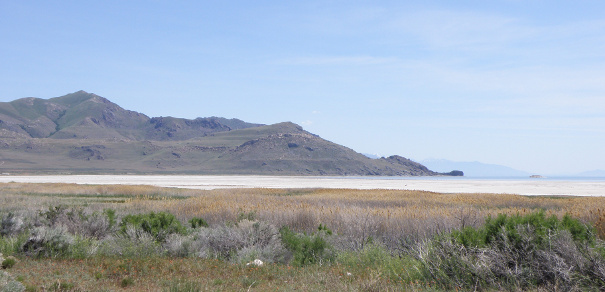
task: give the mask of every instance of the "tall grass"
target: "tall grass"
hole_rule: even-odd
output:
[[[31,214],[52,206],[84,206],[91,213],[99,213],[106,209],[114,209],[118,217],[134,214],[165,211],[174,214],[182,223],[194,218],[203,218],[211,227],[230,222],[236,222],[241,214],[255,214],[256,219],[278,226],[285,225],[297,232],[313,232],[319,224],[328,224],[330,229],[344,238],[339,244],[352,249],[362,249],[367,242],[379,240],[393,250],[404,241],[416,241],[431,237],[436,234],[466,227],[480,227],[488,216],[494,217],[499,214],[520,215],[528,214],[537,210],[544,210],[546,216],[554,215],[561,218],[565,213],[595,226],[599,236],[605,239],[605,197],[531,197],[497,194],[443,194],[421,191],[387,190],[309,189],[230,189],[209,191],[122,185],[110,186],[63,184],[34,184],[6,183],[0,185],[0,212],[6,213],[14,211]],[[121,201],[110,201],[104,200],[118,197]]]
[[[33,265],[29,258],[91,261],[95,257],[166,263],[165,258],[194,258],[220,259],[224,269],[235,275],[239,282],[230,284],[244,290],[257,287],[271,288],[271,276],[234,272],[241,265],[258,258],[268,263],[288,263],[316,273],[307,280],[330,285],[339,289],[371,291],[383,290],[450,289],[520,289],[540,287],[572,290],[587,287],[605,287],[602,240],[579,244],[573,230],[552,232],[518,227],[526,224],[521,220],[507,227],[518,235],[515,244],[495,235],[500,246],[486,241],[473,245],[454,240],[450,235],[463,233],[472,240],[473,232],[491,224],[488,218],[524,218],[533,214],[554,220],[580,219],[574,228],[586,223],[595,227],[586,234],[603,238],[605,229],[605,197],[531,197],[497,194],[443,194],[420,191],[324,189],[232,189],[207,191],[135,186],[105,186],[61,184],[25,184],[9,183],[0,185],[0,251],[6,255],[29,255],[24,261]],[[166,289],[177,289],[181,286],[220,290],[224,280],[203,283],[186,278],[161,284]],[[537,278],[548,281],[538,282],[531,277],[513,273],[499,262],[526,264],[530,268],[549,272]],[[129,287],[138,285],[137,274],[121,272],[117,274],[100,274],[99,278],[108,277]],[[550,249],[545,252],[532,241],[537,236],[548,239]],[[507,253],[512,247],[533,245],[535,252]],[[156,216],[150,214],[165,214],[170,224],[155,224]],[[521,261],[527,258],[547,266],[534,266]],[[563,282],[550,281],[551,274],[565,277]],[[318,271],[318,265],[336,272]],[[525,277],[523,282],[515,282],[520,276]],[[225,263],[235,264],[236,268],[229,268]],[[167,228],[178,225],[177,231]],[[496,227],[491,234],[500,234]],[[489,282],[489,277],[501,280]]]
[[[327,223],[334,232],[346,238],[340,243],[354,249],[361,249],[369,241],[379,240],[393,250],[403,239],[416,241],[459,228],[481,226],[488,216],[495,216],[499,214],[528,214],[537,210],[543,210],[547,216],[554,215],[560,218],[567,213],[590,224],[597,224],[603,231],[605,213],[594,214],[605,209],[605,198],[566,197],[556,198],[485,194],[442,194],[418,191],[350,190],[316,190],[300,191],[294,195],[288,190],[261,190],[223,190],[207,191],[183,200],[170,200],[155,202],[144,200],[134,200],[130,202],[133,210],[167,210],[183,220],[194,217],[204,217],[211,226],[227,221],[235,221],[241,212],[256,212],[258,219],[278,225],[285,225],[298,232],[312,232],[319,224]]]

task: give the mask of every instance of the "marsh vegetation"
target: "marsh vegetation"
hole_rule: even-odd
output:
[[[28,291],[153,290],[165,291],[302,289],[307,290],[357,291],[511,290],[602,290],[605,286],[605,197],[528,197],[499,194],[443,194],[420,191],[325,189],[231,189],[210,191],[117,185],[34,184],[0,183],[0,251],[11,266],[2,270],[3,279]],[[259,258],[264,265],[247,264]]]

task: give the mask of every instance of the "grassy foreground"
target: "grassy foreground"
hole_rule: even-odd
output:
[[[116,290],[149,291],[294,291],[378,291],[415,289],[432,291],[430,283],[397,283],[383,277],[374,269],[366,269],[358,267],[350,268],[342,265],[294,267],[280,264],[271,264],[260,267],[253,267],[217,260],[188,258],[153,257],[155,258],[137,259],[96,258],[79,260],[69,259],[24,259],[9,271],[18,279],[22,281],[29,290],[72,291],[112,291]]]
[[[0,185],[0,250],[4,258],[15,257],[17,262],[1,271],[0,283],[13,281],[29,291],[251,291],[292,290],[315,291],[427,291],[462,290],[602,290],[605,286],[605,265],[602,239],[605,235],[605,197],[530,197],[488,194],[442,194],[419,191],[296,189],[239,189],[206,191],[135,186],[88,186],[68,184],[29,184],[9,183]],[[155,225],[149,214],[174,214],[175,222],[166,217]],[[246,265],[257,257],[264,261],[263,266]],[[497,225],[498,214],[507,214],[507,221]],[[202,220],[205,226],[189,225],[192,219]],[[564,221],[566,214],[575,221]]]

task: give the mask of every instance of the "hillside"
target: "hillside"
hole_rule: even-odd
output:
[[[0,128],[9,131],[5,135],[17,136],[25,138],[80,139],[105,139],[109,138],[135,140],[186,140],[216,132],[260,126],[260,124],[253,124],[234,119],[229,119],[213,117],[207,118],[198,118],[193,120],[169,117],[158,117],[152,118],[140,113],[124,109],[103,97],[83,91],[78,92],[46,100],[37,98],[23,98],[7,103],[0,103]]]
[[[171,173],[194,174],[256,174],[279,175],[338,175],[359,176],[363,175],[408,176],[439,175],[420,164],[399,156],[377,159],[371,159],[346,147],[330,142],[304,130],[298,125],[288,122],[271,125],[252,124],[240,120],[215,117],[191,119],[168,117],[150,117],[134,111],[126,110],[100,96],[82,91],[51,99],[25,98],[6,103],[0,103],[0,170],[4,173]]]

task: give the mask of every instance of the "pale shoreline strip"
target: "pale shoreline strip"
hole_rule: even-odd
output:
[[[174,175],[58,175],[56,176],[0,176],[0,182],[5,183],[11,182],[32,183],[68,183],[102,185],[113,184],[136,185],[146,185],[194,189],[249,188],[325,188],[418,190],[445,193],[494,193],[528,195],[578,196],[605,196],[605,181],[562,181],[540,180],[525,180],[447,179],[443,180],[415,178],[411,179],[396,179],[332,177],[267,176],[214,176]]]

